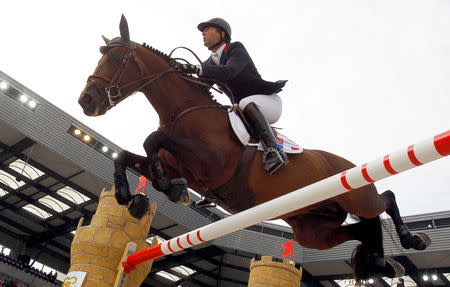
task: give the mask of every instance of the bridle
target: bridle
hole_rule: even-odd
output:
[[[142,70],[141,65],[136,56],[136,43],[131,41],[127,42],[116,40],[112,40],[105,46],[100,47],[100,53],[105,54],[107,50],[113,47],[123,47],[127,49],[126,54],[122,56],[121,65],[115,72],[111,79],[98,75],[93,74],[88,77],[88,81],[92,79],[99,79],[109,84],[104,88],[108,98],[109,105],[107,109],[111,108],[118,104],[121,101],[133,93],[142,89],[163,76],[169,73],[176,72],[182,78],[186,80],[215,90],[222,94],[224,92],[215,88],[210,84],[194,78],[190,78],[177,72],[175,68],[171,67],[160,72],[145,76]],[[139,71],[139,79],[120,86],[121,79],[131,59],[134,61]],[[214,79],[205,79],[208,81],[219,84],[226,89],[232,102],[233,107],[235,106],[234,99],[231,91],[226,84]],[[127,94],[122,94],[122,90],[143,81],[145,82]],[[197,55],[191,50],[185,47],[176,47],[169,55],[169,58],[175,50],[181,48],[188,50],[196,57],[199,62],[201,62]],[[184,59],[180,58],[176,58],[173,60],[182,60],[188,63],[190,63]]]
[[[98,75],[93,74],[88,77],[88,81],[92,79],[99,79],[109,84],[104,88],[108,98],[109,104],[108,109],[112,108],[119,103],[119,102],[135,92],[140,90],[150,84],[164,75],[168,73],[175,72],[175,69],[171,67],[167,69],[157,73],[145,76],[142,70],[141,65],[136,56],[136,45],[133,41],[126,42],[113,40],[106,45],[100,48],[101,53],[104,54],[109,48],[116,47],[123,47],[127,49],[126,53],[122,58],[121,65],[115,72],[111,79]],[[139,79],[120,86],[121,79],[131,59],[134,61],[139,71]],[[122,93],[122,90],[145,80],[145,82],[130,92],[125,94]]]

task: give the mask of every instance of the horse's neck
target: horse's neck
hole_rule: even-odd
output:
[[[200,89],[201,88],[196,87],[182,79],[177,74],[168,74],[162,78],[155,84],[143,91],[147,98],[158,114],[160,119],[160,124],[163,125],[172,121],[180,114],[190,108],[198,106],[214,105],[214,101],[205,95],[201,94],[206,92]]]
[[[158,114],[160,119],[160,125],[167,124],[184,111],[195,106],[214,105],[213,100],[206,95],[203,95],[205,91],[191,83],[189,83],[178,75],[174,73],[168,73],[163,76],[142,90]],[[144,67],[146,74],[150,75],[155,74],[155,71],[164,71],[168,69],[167,59],[163,59],[164,56],[158,55],[137,44],[138,53],[144,62]]]

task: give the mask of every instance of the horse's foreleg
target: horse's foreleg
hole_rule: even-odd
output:
[[[147,213],[149,205],[148,199],[145,195],[140,193],[133,195],[130,193],[128,181],[126,175],[126,168],[131,167],[137,170],[142,174],[148,177],[148,171],[146,170],[147,164],[147,159],[143,157],[124,150],[120,152],[114,162],[115,171],[114,172],[115,196],[118,203],[122,205],[128,205],[128,209],[131,215],[139,219]]]
[[[185,205],[189,204],[190,200],[189,194],[187,188],[187,183],[185,179],[181,178],[177,178],[169,180],[168,176],[163,164],[159,158],[158,153],[159,149],[162,148],[172,153],[177,151],[177,146],[171,138],[163,132],[155,131],[147,137],[143,145],[148,157],[148,163],[152,184],[155,189],[166,194],[171,201]]]
[[[122,150],[118,155],[114,161],[114,165],[115,169],[114,173],[115,195],[117,202],[122,205],[126,205],[132,200],[132,196],[129,190],[129,186],[125,171],[127,167],[131,167],[136,169],[143,173],[145,172],[142,170],[146,164],[146,158],[132,153],[125,150]]]
[[[423,250],[431,244],[431,239],[427,234],[423,233],[411,234],[408,228],[401,218],[398,206],[397,207],[395,196],[393,192],[388,190],[381,194],[383,197],[387,198],[389,203],[386,212],[392,219],[393,221],[402,246],[406,249],[412,248],[416,250]]]

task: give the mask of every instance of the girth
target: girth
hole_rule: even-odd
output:
[[[222,186],[208,193],[208,199],[230,212],[235,213],[245,210],[255,205],[255,197],[253,192],[248,185],[248,173],[249,169],[257,150],[257,146],[246,146],[242,154],[239,162],[232,177]]]

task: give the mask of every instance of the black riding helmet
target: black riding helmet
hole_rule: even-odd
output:
[[[220,38],[222,39],[220,41],[212,47],[209,48],[212,49],[216,46],[223,42],[227,42],[227,43],[231,41],[231,28],[229,24],[224,19],[220,18],[213,18],[205,22],[199,23],[197,27],[202,33],[205,28],[210,26],[218,28],[224,31],[225,33],[225,39]]]

